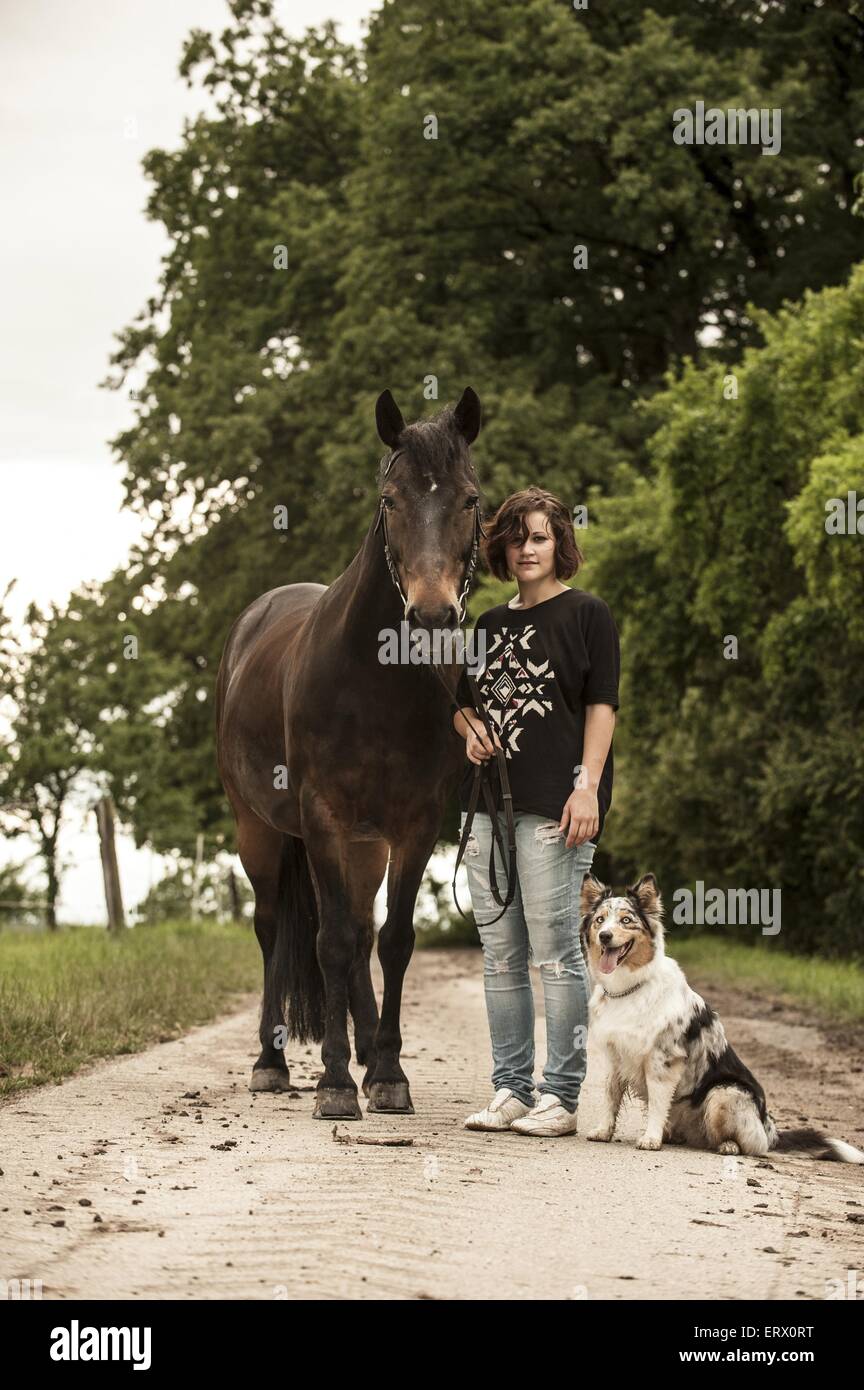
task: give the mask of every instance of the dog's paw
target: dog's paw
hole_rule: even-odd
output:
[[[615,1130],[605,1126],[599,1126],[588,1132],[585,1137],[589,1141],[606,1142],[610,1142]]]
[[[636,1149],[647,1150],[660,1150],[662,1142],[660,1138],[646,1133],[642,1135],[635,1145]]]
[[[737,1142],[731,1140],[727,1140],[718,1145],[717,1152],[723,1155],[739,1155],[741,1151]]]

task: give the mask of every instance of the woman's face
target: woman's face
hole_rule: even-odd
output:
[[[548,517],[539,510],[526,515],[527,539],[507,544],[505,548],[506,562],[510,572],[517,580],[534,581],[555,576],[555,540]]]

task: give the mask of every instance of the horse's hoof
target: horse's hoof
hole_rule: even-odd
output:
[[[408,1081],[397,1081],[395,1082],[371,1082],[368,1093],[369,1099],[366,1112],[415,1114],[410,1095]]]
[[[313,1118],[324,1119],[361,1120],[362,1114],[355,1091],[349,1088],[326,1088],[318,1088],[313,1114]]]
[[[269,1067],[269,1068],[254,1068],[249,1085],[250,1092],[283,1092],[295,1089],[289,1078],[289,1073],[287,1069]]]

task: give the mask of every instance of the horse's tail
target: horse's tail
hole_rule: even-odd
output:
[[[304,841],[297,837],[285,834],[282,847],[276,915],[276,935],[265,992],[271,1008],[281,1015],[284,1008],[288,1037],[302,1042],[323,1040],[325,1020],[325,989],[316,951],[316,941],[319,923],[318,910]]]

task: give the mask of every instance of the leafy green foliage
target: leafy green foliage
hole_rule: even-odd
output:
[[[527,0],[491,7],[476,0],[397,0],[373,15],[362,50],[341,44],[329,24],[296,40],[284,32],[269,0],[232,0],[230,26],[218,36],[195,31],[185,47],[180,72],[207,92],[215,110],[188,125],[180,148],[149,153],[150,216],[162,222],[170,242],[159,290],[117,346],[112,381],[144,376],[134,425],[116,440],[130,502],[147,522],[149,538],[123,578],[132,591],[159,586],[145,609],[151,647],[187,667],[165,736],[171,796],[193,800],[199,829],[226,830],[210,749],[213,680],[226,630],[248,601],[280,582],[333,579],[349,560],[374,508],[374,396],[387,383],[410,419],[473,382],[481,392],[486,423],[476,451],[489,505],[531,481],[547,485],[573,506],[608,488],[626,462],[634,478],[648,470],[644,441],[650,418],[634,408],[711,329],[717,355],[729,361],[760,334],[750,304],[774,309],[806,288],[840,281],[864,250],[863,228],[848,215],[859,158],[850,134],[862,106],[862,25],[852,4],[659,3],[649,10],[630,0],[577,12],[561,0]],[[764,157],[754,147],[676,146],[671,139],[672,112],[702,97],[719,105],[782,107],[785,119],[782,158]],[[138,835],[157,836],[158,812],[142,793],[133,810]],[[762,502],[766,485],[743,497],[733,527]],[[588,247],[588,270],[573,269],[577,245]],[[287,508],[288,529],[273,527],[276,507]]]
[[[826,290],[772,316],[757,315],[765,347],[748,349],[736,371],[738,398],[726,396],[721,368],[689,366],[652,404],[658,427],[648,448],[657,473],[651,482],[622,478],[621,491],[600,503],[601,527],[591,547],[591,578],[621,621],[624,671],[617,808],[609,822],[608,845],[627,874],[652,868],[665,883],[783,887],[783,939],[803,948],[839,953],[860,952],[864,889],[864,748],[860,735],[864,690],[858,675],[864,663],[864,534],[831,534],[826,530],[831,498],[864,497],[864,373],[859,329],[864,319],[864,270],[861,266],[846,287]],[[737,660],[724,655],[729,635],[738,639]]]

